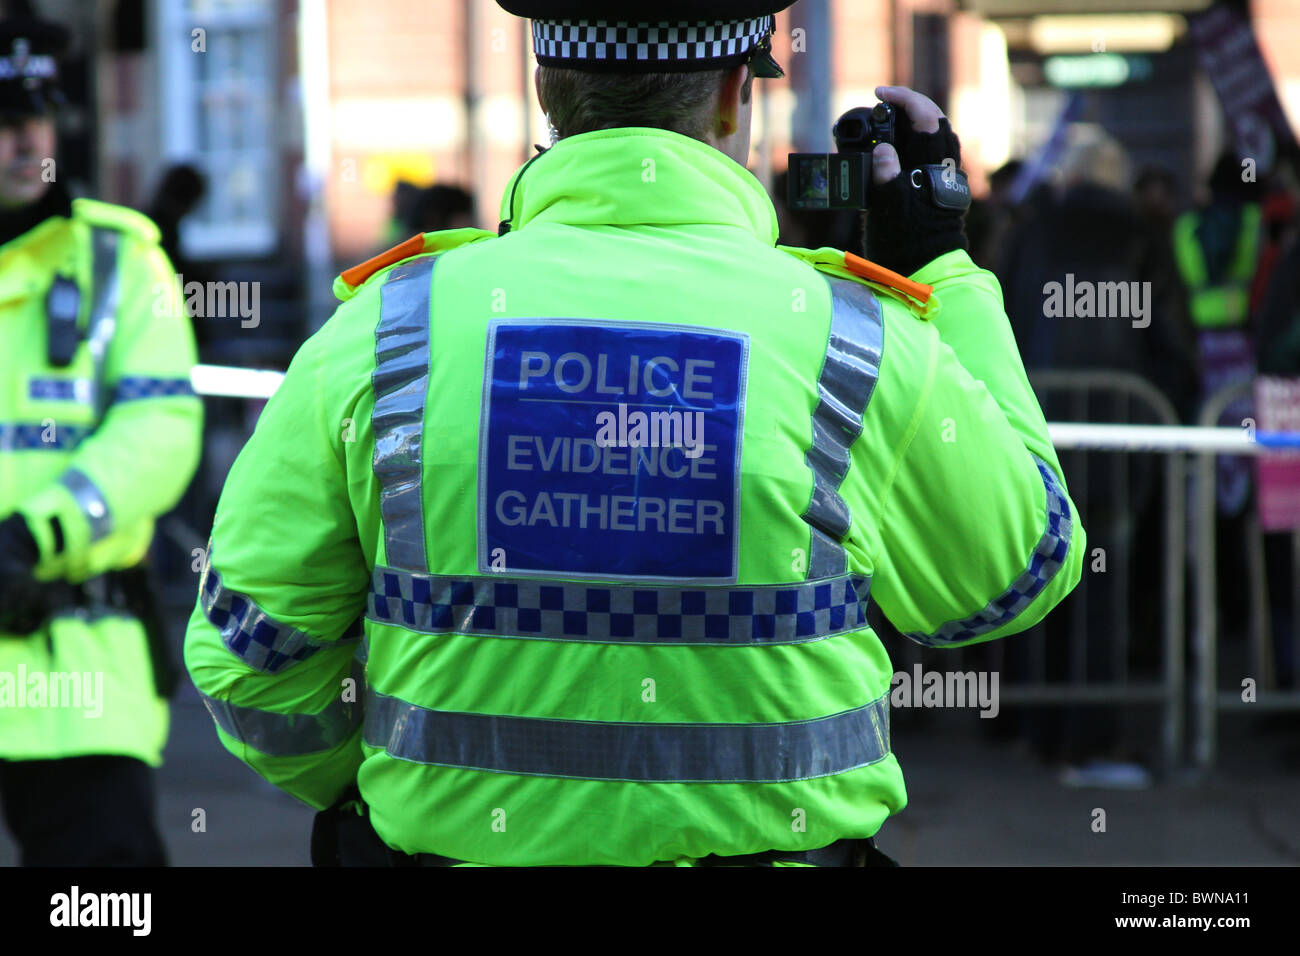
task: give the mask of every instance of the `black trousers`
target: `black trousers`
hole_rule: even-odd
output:
[[[0,798],[7,826],[20,847],[22,866],[167,866],[166,853],[155,823],[154,774],[144,762],[124,756],[84,756],[54,760],[0,761]]]
[[[390,848],[384,844],[369,822],[367,808],[362,804],[357,814],[354,795],[317,814],[314,821],[311,842],[312,865],[318,867],[383,867],[452,866],[458,861],[427,854],[412,856]],[[812,851],[807,861],[815,865],[883,867],[898,866],[897,862],[876,848],[873,839],[856,841],[851,848],[846,841],[841,841],[825,851]],[[776,853],[766,853],[740,857],[707,857],[699,863],[704,866],[771,866]],[[779,858],[788,858],[792,855],[782,853]]]

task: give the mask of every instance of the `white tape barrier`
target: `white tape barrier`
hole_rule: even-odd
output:
[[[1284,432],[1253,432],[1237,427],[1216,427],[1074,423],[1050,422],[1048,427],[1053,443],[1058,449],[1079,448],[1133,452],[1186,453],[1225,453],[1251,455],[1300,449],[1300,434]]]
[[[1058,449],[1083,448],[1132,452],[1261,454],[1269,450],[1300,449],[1300,433],[1282,433],[1250,432],[1243,428],[1145,425],[1125,425],[1053,422],[1047,424],[1053,443]],[[192,380],[195,391],[202,395],[264,399],[273,394],[284,376],[283,372],[198,364],[192,371]]]
[[[192,369],[191,378],[195,392],[201,395],[244,398],[265,399],[272,396],[285,376],[283,372],[210,365],[197,365]]]

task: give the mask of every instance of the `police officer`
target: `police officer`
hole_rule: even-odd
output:
[[[747,169],[753,78],[781,75],[769,48],[774,15],[791,0],[621,2],[615,23],[582,20],[592,5],[555,0],[498,0],[511,13],[532,18],[540,97],[556,139],[505,186],[499,232],[461,230],[420,235],[337,278],[338,312],[300,351],[230,474],[216,515],[210,561],[186,639],[186,662],[227,748],[270,781],[319,810],[312,851],[316,863],[426,865],[860,864],[883,859],[870,840],[907,797],[889,741],[890,661],[863,613],[869,593],[898,628],[929,646],[957,646],[1013,634],[1039,621],[1078,581],[1086,541],[1008,327],[996,281],[968,259],[958,210],[939,208],[925,178],[960,157],[957,139],[933,102],[905,88],[878,91],[901,110],[897,147],[877,147],[870,261],[834,250],[777,249],[773,203]]]
[[[1253,179],[1246,180],[1235,150],[1229,147],[1219,156],[1208,180],[1209,202],[1205,207],[1186,211],[1175,219],[1172,232],[1174,259],[1187,296],[1187,309],[1197,345],[1202,407],[1219,390],[1251,381],[1255,374],[1255,348],[1252,322],[1252,287],[1259,269],[1262,240],[1260,190]],[[1216,461],[1216,495],[1220,513],[1228,518],[1240,518],[1250,497],[1253,466],[1248,458],[1221,456]],[[1223,409],[1218,423],[1229,426],[1252,416],[1252,401],[1244,396]]]
[[[63,27],[29,18],[0,21],[0,339],[0,622],[0,801],[25,865],[162,865],[166,856],[154,822],[152,776],[167,735],[169,681],[164,646],[138,566],[148,551],[155,518],[175,504],[196,469],[202,409],[189,384],[195,346],[185,316],[166,307],[179,296],[163,296],[175,278],[150,220],[130,210],[85,199],[69,199],[55,164],[55,107],[60,101],[56,57],[67,40]]]

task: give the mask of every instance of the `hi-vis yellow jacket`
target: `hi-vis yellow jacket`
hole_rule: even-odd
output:
[[[1031,627],[1078,582],[1085,540],[1038,406],[1021,367],[995,279],[955,251],[894,286],[861,282],[841,251],[777,249],[774,207],[750,173],[710,146],[663,130],[623,128],[566,138],[516,173],[503,202],[504,238],[476,230],[426,234],[338,278],[339,311],[300,351],[229,476],[213,528],[210,563],[187,634],[186,660],[227,748],[285,791],[324,808],[356,780],[378,834],[393,848],[488,864],[630,864],[821,847],[841,838],[871,836],[907,799],[888,739],[891,662],[863,614],[869,593],[896,626],[927,645],[951,646],[993,639]]]

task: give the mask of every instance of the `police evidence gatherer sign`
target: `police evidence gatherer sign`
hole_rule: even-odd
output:
[[[737,571],[739,480],[748,340],[742,333],[688,326],[569,319],[565,320],[498,320],[489,326],[480,435],[478,501],[479,571],[556,576],[735,582]]]

